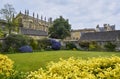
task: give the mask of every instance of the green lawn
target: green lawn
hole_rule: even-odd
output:
[[[120,52],[100,52],[84,51],[46,51],[42,52],[28,53],[9,54],[6,55],[14,61],[14,64],[17,70],[23,71],[25,72],[29,71],[33,71],[39,69],[40,67],[45,68],[45,65],[51,61],[55,61],[55,62],[59,60],[59,58],[67,59],[67,58],[71,57],[82,58],[80,57],[85,58],[91,57],[106,56],[111,56],[113,55],[120,56]]]

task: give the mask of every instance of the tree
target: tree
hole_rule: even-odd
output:
[[[53,21],[53,25],[49,28],[49,35],[51,38],[62,39],[67,38],[65,37],[70,36],[71,26],[68,21],[68,18],[67,20],[65,19],[61,16],[60,17],[56,19]]]
[[[3,6],[5,7],[0,10],[0,14],[2,14],[7,23],[8,31],[9,29],[9,35],[11,33],[12,29],[14,29],[15,24],[16,25],[13,20],[14,14],[16,13],[15,10],[11,4],[6,4]]]

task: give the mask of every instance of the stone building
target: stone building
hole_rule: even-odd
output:
[[[93,28],[89,29],[83,29],[75,30],[71,30],[71,36],[66,38],[65,40],[78,41],[83,33],[94,32],[95,32],[95,29],[91,29]]]
[[[116,30],[114,31],[108,31],[100,32],[88,33],[84,33],[79,40],[79,42],[93,42],[91,41],[97,42],[98,45],[103,46],[108,42],[111,42],[117,44],[118,47],[120,44],[120,30]]]
[[[81,29],[77,30],[71,30],[71,36],[66,38],[67,39],[64,39],[63,43],[64,42],[63,46],[66,46],[66,43],[71,42],[75,44],[78,49],[80,49],[79,42],[79,40],[84,33],[93,32],[95,32],[95,29]]]
[[[19,33],[22,34],[27,35],[34,38],[38,39],[45,38],[48,36],[48,29],[52,23],[52,18],[49,18],[47,22],[47,20],[45,16],[43,20],[43,16],[42,15],[40,20],[39,17],[38,13],[36,18],[35,16],[35,13],[33,13],[33,16],[30,16],[29,14],[29,10],[25,10],[25,13],[24,14],[20,12],[15,18],[15,19],[19,24]]]
[[[99,27],[99,25],[96,26],[96,32],[100,32],[109,31],[115,31],[115,25],[105,24],[103,24],[103,27]]]

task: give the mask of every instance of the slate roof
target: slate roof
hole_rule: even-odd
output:
[[[96,30],[92,28],[88,29],[84,28],[86,29],[81,29],[75,30],[71,30],[71,32],[81,32],[84,31],[82,32],[87,31],[94,31]]]
[[[95,32],[85,33],[81,36],[79,41],[116,41],[119,37],[120,39],[120,30],[115,30],[117,31],[113,31],[99,32]]]
[[[49,34],[47,32],[40,30],[31,29],[21,28],[21,34],[27,35],[38,36],[47,36]]]

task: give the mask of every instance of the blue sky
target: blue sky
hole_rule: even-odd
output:
[[[8,3],[13,5],[17,13],[21,10],[23,13],[25,9],[29,9],[30,13],[31,16],[34,11],[36,15],[36,17],[38,12],[39,16],[43,15],[44,17],[46,16],[47,18],[52,17],[53,19],[58,18],[61,14],[64,18],[69,19],[70,24],[72,25],[72,29],[76,29],[91,28],[96,28],[96,25],[99,24],[101,26],[103,26],[103,24],[111,24],[111,25],[115,24],[117,30],[120,30],[120,0],[0,0],[1,6],[0,4],[0,9],[3,8],[4,4]]]

